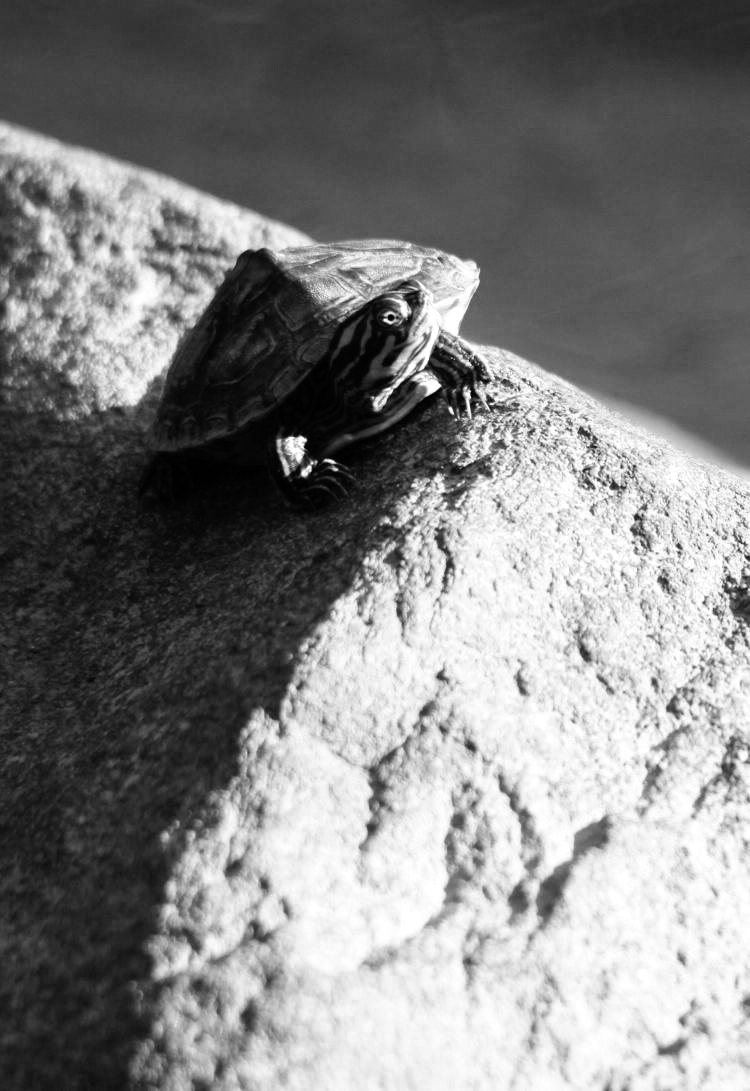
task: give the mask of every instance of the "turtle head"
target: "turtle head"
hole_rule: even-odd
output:
[[[367,303],[341,324],[334,338],[329,355],[329,371],[336,401],[345,403],[350,413],[356,413],[358,405],[367,413],[380,412],[395,389],[417,372],[426,367],[440,329],[440,318],[431,292],[416,280],[407,280]]]
[[[425,383],[419,376],[427,367],[440,330],[440,317],[431,292],[418,281],[406,280],[371,300],[344,320],[337,329],[328,352],[321,363],[323,371],[317,370],[294,400],[294,410],[309,441],[309,449],[319,457],[328,457],[342,447],[385,430],[404,417],[420,401],[437,387],[437,380]]]

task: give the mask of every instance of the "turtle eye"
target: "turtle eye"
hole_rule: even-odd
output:
[[[411,309],[405,301],[401,299],[395,298],[384,302],[379,306],[376,312],[376,320],[378,324],[386,328],[397,328],[403,325],[407,321],[411,314]]]

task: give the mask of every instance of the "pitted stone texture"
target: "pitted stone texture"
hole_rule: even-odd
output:
[[[3,338],[2,379],[6,397],[25,409],[50,409],[70,417],[95,409],[135,404],[168,362],[180,333],[196,318],[240,250],[268,245],[288,246],[308,241],[301,233],[147,171],[0,123],[0,330]]]
[[[741,482],[671,450],[568,386],[504,352],[490,350],[498,372],[498,410],[458,427],[440,402],[351,458],[360,485],[349,502],[307,517],[289,512],[260,475],[223,478],[173,510],[143,514],[134,503],[147,405],[70,417],[67,403],[48,415],[7,412],[1,439],[11,497],[1,530],[9,628],[2,633],[5,678],[0,746],[0,944],[0,1082],[4,1088],[88,1088],[454,1091],[745,1091],[750,1060],[750,875],[750,647],[750,494]],[[59,361],[39,355],[30,400],[43,397]],[[138,325],[129,350],[137,361],[151,334]],[[195,214],[211,239],[214,201]],[[104,352],[93,385],[105,389],[109,355]],[[32,279],[28,307],[42,306]]]

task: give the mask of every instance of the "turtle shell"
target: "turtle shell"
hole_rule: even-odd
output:
[[[433,249],[391,240],[362,240],[296,247],[277,251],[265,249],[242,252],[200,319],[179,343],[167,375],[153,430],[153,443],[157,450],[174,450],[204,444],[266,417],[289,396],[325,353],[339,324],[358,308],[403,280],[415,278],[431,291],[444,327],[455,333],[479,281],[477,265]]]

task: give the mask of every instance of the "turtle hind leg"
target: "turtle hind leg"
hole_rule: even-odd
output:
[[[190,476],[186,471],[186,464],[176,453],[158,452],[151,459],[144,469],[138,484],[138,495],[141,506],[152,507],[164,505],[172,505],[190,491]]]
[[[486,388],[493,376],[486,360],[458,336],[441,329],[430,358],[430,370],[437,376],[450,409],[455,416],[471,418],[478,405],[489,408],[491,404],[487,399]]]
[[[349,493],[354,481],[353,475],[345,466],[329,458],[315,459],[307,449],[307,437],[281,428],[269,437],[266,450],[266,460],[270,474],[275,484],[290,503],[296,507],[309,508],[322,507],[334,500],[342,499]]]

